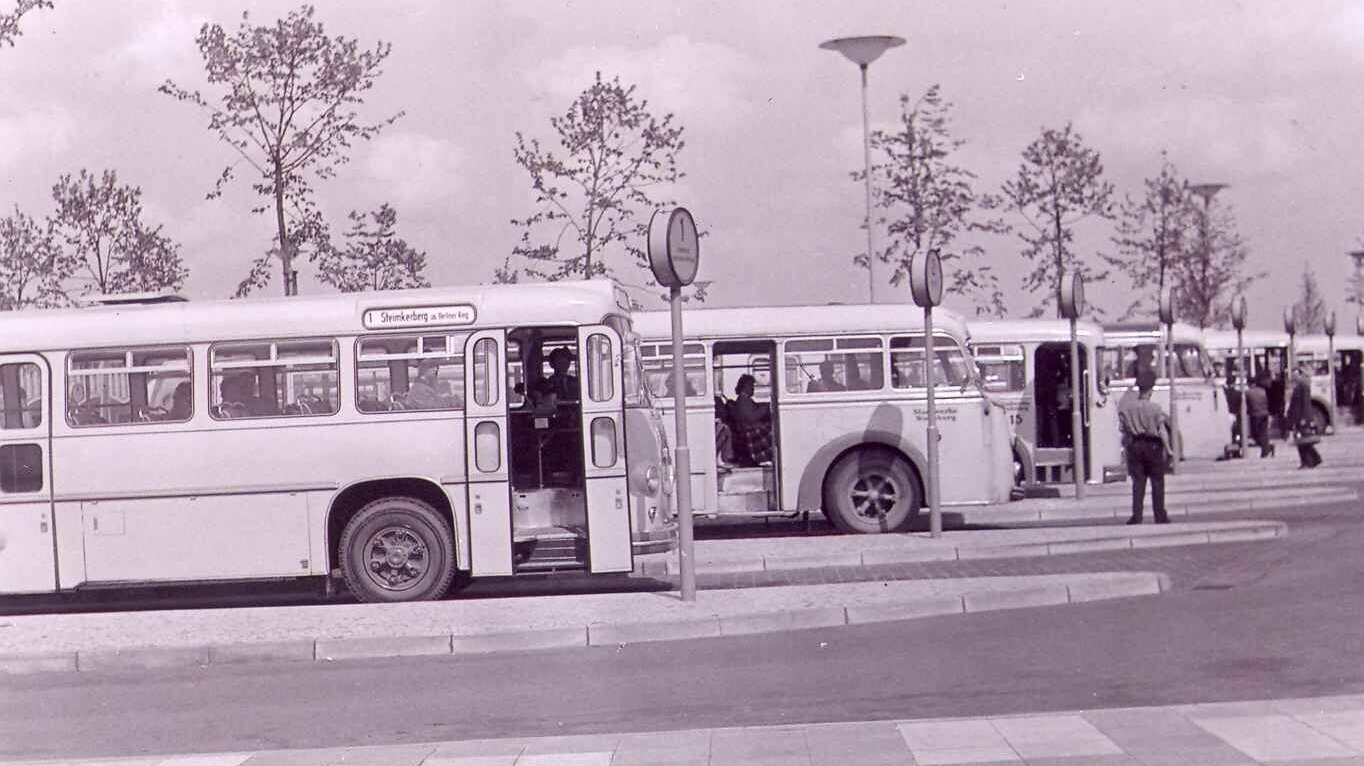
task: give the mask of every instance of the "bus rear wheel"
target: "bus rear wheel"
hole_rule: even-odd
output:
[[[402,602],[438,599],[446,593],[455,574],[453,533],[445,519],[430,505],[409,497],[391,497],[374,501],[362,508],[346,525],[339,542],[341,569],[348,589],[361,602]]]
[[[824,489],[824,512],[833,526],[846,533],[873,534],[908,530],[921,507],[921,495],[919,482],[911,466],[901,457],[885,449],[861,449],[841,458],[828,475]]]

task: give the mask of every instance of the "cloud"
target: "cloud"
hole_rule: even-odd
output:
[[[130,78],[157,82],[166,77],[168,73],[197,73],[202,71],[203,64],[195,40],[201,26],[208,20],[207,16],[188,12],[181,3],[174,0],[161,0],[146,20],[137,24],[123,42],[110,50],[100,61],[102,67],[121,71]]]
[[[365,162],[366,171],[382,188],[388,199],[400,209],[448,209],[452,207],[462,163],[460,149],[452,142],[413,132],[386,133],[375,139]]]
[[[31,166],[35,158],[55,159],[64,155],[73,144],[78,128],[77,120],[69,110],[55,105],[30,105],[24,112],[10,115],[0,114],[0,172],[7,174],[11,168],[17,168],[22,164]]]
[[[761,69],[753,59],[735,49],[716,44],[695,42],[682,35],[673,35],[648,48],[641,49],[616,46],[573,47],[557,58],[540,62],[525,73],[524,79],[534,95],[549,100],[557,113],[567,108],[571,101],[591,83],[595,72],[600,71],[607,80],[619,75],[623,85],[637,85],[637,96],[646,100],[660,112],[673,112],[684,126],[705,126],[716,131],[751,120],[756,109],[752,94],[755,76]]]

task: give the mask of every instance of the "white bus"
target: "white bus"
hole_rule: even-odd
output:
[[[1014,452],[1016,480],[1022,484],[1073,482],[1074,448],[1072,425],[1070,332],[1068,321],[1051,319],[970,321],[971,344],[985,389],[1006,406],[1015,435]],[[1109,398],[1106,381],[1091,372],[1100,368],[1105,336],[1101,327],[1093,322],[1077,322],[1081,379],[1081,404],[1085,474],[1089,483],[1123,480],[1127,474],[1118,431],[1117,402]]]
[[[908,529],[925,500],[927,410],[922,311],[899,305],[828,305],[686,310],[684,320],[686,373],[694,512],[719,517],[822,511],[834,526],[845,532],[876,533]],[[1010,435],[1005,411],[983,391],[967,346],[966,326],[959,316],[944,310],[935,315],[935,358],[933,362],[941,436],[941,500],[945,506],[999,503],[1009,500],[1012,483]],[[726,454],[727,438],[736,428],[731,400],[740,377],[751,374],[756,384],[755,401],[770,411],[770,448],[759,455]],[[648,382],[662,410],[671,407],[670,319],[667,311],[636,314]]]
[[[1358,423],[1364,412],[1364,390],[1361,372],[1364,368],[1364,337],[1356,335],[1336,335],[1332,340],[1324,335],[1303,335],[1295,337],[1295,349],[1299,360],[1310,362],[1312,369],[1311,385],[1314,404],[1313,415],[1317,422],[1319,432],[1329,432],[1342,425]],[[1331,407],[1331,367],[1327,357],[1334,350],[1335,411]]]
[[[1216,379],[1212,359],[1204,348],[1202,331],[1190,325],[1177,322],[1173,327],[1174,352],[1171,356],[1178,405],[1176,446],[1180,459],[1221,457],[1232,440],[1233,415],[1229,410],[1222,381]],[[1165,327],[1152,323],[1104,325],[1103,380],[1108,381],[1109,395],[1120,402],[1125,397],[1137,395],[1136,381],[1139,369],[1155,375],[1164,369],[1158,358]],[[1169,410],[1169,385],[1166,376],[1158,375],[1153,398],[1165,409]]]
[[[95,586],[339,576],[360,601],[438,599],[456,577],[558,572],[632,572],[634,553],[675,545],[670,457],[662,425],[644,390],[628,299],[612,282],[594,282],[398,291],[297,298],[179,303],[6,313],[0,326],[0,593],[51,593]],[[527,397],[552,376],[565,397]],[[569,359],[561,374],[551,370],[550,355]]]

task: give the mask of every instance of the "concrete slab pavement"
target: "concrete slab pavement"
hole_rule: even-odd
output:
[[[333,766],[377,762],[392,766],[765,766],[790,763],[812,766],[859,766],[988,764],[1119,764],[1135,766],[1215,764],[1221,765],[1338,766],[1364,763],[1364,695],[1059,712],[948,719],[909,718],[866,722],[827,723],[511,739],[437,742],[380,746],[22,762],[24,766]]]

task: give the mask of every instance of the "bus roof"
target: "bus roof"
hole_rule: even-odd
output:
[[[1282,332],[1267,330],[1247,330],[1242,332],[1243,345],[1247,348],[1288,347],[1288,335]],[[1211,349],[1234,350],[1237,345],[1237,333],[1233,330],[1209,330],[1204,333],[1206,347]]]
[[[107,306],[52,310],[27,310],[0,314],[0,352],[38,351],[65,348],[343,335],[402,328],[412,332],[436,332],[497,326],[594,324],[610,313],[628,314],[628,298],[612,280],[437,288],[269,298]],[[432,317],[429,308],[451,308],[458,315],[446,322]]]
[[[968,322],[972,342],[980,343],[1068,342],[1070,338],[1070,324],[1068,319],[1033,319],[973,321]],[[1103,344],[1104,329],[1096,323],[1087,321],[1076,321],[1077,337]]]
[[[1331,340],[1325,334],[1302,335],[1295,338],[1295,348],[1300,351],[1308,351],[1316,353],[1325,353],[1333,346],[1335,350],[1364,350],[1364,337],[1351,334],[1347,335],[1337,334]],[[1287,345],[1285,336],[1285,346]]]
[[[1119,323],[1102,325],[1106,340],[1115,344],[1122,341],[1157,342],[1164,336],[1164,325],[1153,322],[1141,322],[1137,323]],[[1204,331],[1187,323],[1176,322],[1172,328],[1175,342],[1203,344]]]
[[[923,310],[907,304],[833,304],[828,305],[776,306],[729,308],[684,308],[683,326],[687,337],[728,339],[859,333],[923,332]],[[654,340],[671,337],[671,320],[669,311],[641,311],[634,314],[636,331],[644,338]],[[945,333],[963,341],[969,336],[966,323],[958,313],[939,308],[934,311],[934,331]]]

